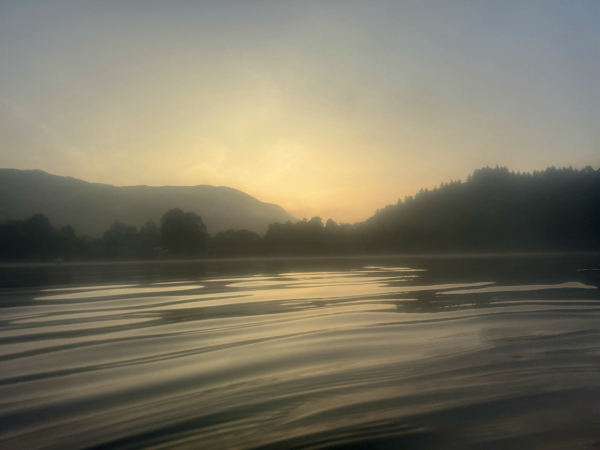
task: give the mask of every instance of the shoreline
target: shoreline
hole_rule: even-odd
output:
[[[344,255],[280,256],[240,257],[223,258],[213,257],[170,259],[165,258],[138,260],[89,260],[65,261],[59,264],[52,262],[12,262],[0,263],[0,268],[39,267],[50,267],[91,266],[122,265],[142,264],[146,265],[161,264],[179,264],[219,262],[227,263],[232,262],[281,261],[294,261],[329,260],[334,261],[338,260],[381,259],[468,259],[513,258],[535,258],[550,257],[554,258],[583,256],[584,257],[600,257],[600,251],[572,251],[558,252],[497,252],[475,253],[437,253],[425,254],[421,253],[401,254],[366,254]]]

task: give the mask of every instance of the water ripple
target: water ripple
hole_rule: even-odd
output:
[[[77,269],[71,284],[15,287],[0,292],[0,447],[13,449],[216,448],[590,448],[600,441],[600,290],[577,279],[577,261],[553,269],[552,276],[538,272],[505,274],[496,262],[419,260],[418,264],[362,264],[308,271],[299,266],[272,267],[267,263],[248,268],[216,266],[201,270],[195,265],[163,268],[167,272],[156,279],[156,267],[136,268],[136,278],[148,281],[77,284],[78,279],[91,279],[94,266]],[[197,273],[182,280],[182,273]]]

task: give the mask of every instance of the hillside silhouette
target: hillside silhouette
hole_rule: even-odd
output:
[[[274,222],[269,224],[264,237],[248,229],[230,229],[210,235],[202,215],[173,208],[163,213],[159,222],[149,220],[140,228],[115,219],[98,240],[79,235],[70,224],[55,229],[46,216],[38,213],[25,220],[10,220],[0,224],[0,260],[106,259],[118,258],[141,259],[147,258],[212,256],[220,257],[338,255],[374,253],[453,253],[553,251],[600,251],[600,171],[587,166],[583,170],[550,168],[544,171],[531,173],[514,173],[503,167],[477,169],[465,182],[455,181],[444,183],[432,190],[424,190],[379,210],[364,222],[353,224],[338,224],[330,219],[325,222],[319,217],[297,221]]]
[[[166,210],[177,208],[201,215],[210,234],[229,229],[248,229],[263,235],[270,223],[295,219],[278,205],[261,202],[255,198],[236,189],[206,185],[192,186],[134,186],[118,187],[104,184],[90,183],[69,177],[56,176],[37,170],[0,169],[0,221],[10,220],[24,220],[36,214],[44,214],[57,228],[70,224],[78,233],[97,238],[116,220],[131,226],[142,227],[149,219],[158,222]]]
[[[557,169],[552,167],[540,172],[526,173],[512,172],[503,167],[477,169],[465,182],[456,181],[444,184],[433,190],[424,190],[377,211],[375,215],[357,226],[365,245],[372,250],[407,251],[452,251],[595,250],[600,249],[600,171],[589,167],[579,170],[568,168]]]

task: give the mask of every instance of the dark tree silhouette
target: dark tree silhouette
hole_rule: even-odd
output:
[[[270,224],[265,237],[266,248],[269,254],[298,255],[333,254],[342,254],[352,252],[357,248],[354,238],[354,233],[350,225],[338,225],[333,220],[329,219],[324,227],[321,217],[314,217],[310,220],[304,219],[296,223],[288,222],[284,224]]]
[[[144,258],[150,258],[156,256],[160,253],[160,231],[157,225],[153,220],[149,220],[140,230],[138,234],[141,242],[141,256]]]
[[[205,224],[197,214],[176,209],[169,210],[161,220],[160,228],[151,220],[138,231],[116,220],[100,239],[78,238],[73,228],[68,225],[57,231],[45,216],[37,214],[28,219],[19,221],[10,220],[0,225],[0,260],[43,260],[83,258],[146,258],[158,256],[162,251],[170,255],[197,255],[207,250],[213,256],[307,255],[382,253],[512,252],[517,251],[600,251],[600,171],[587,166],[582,170],[549,168],[543,172],[513,173],[504,167],[477,169],[465,182],[451,181],[431,190],[426,189],[377,211],[375,215],[363,222],[352,225],[336,223],[329,218],[324,226],[321,217],[292,222],[270,224],[264,239],[249,230],[228,230],[209,238]]]
[[[361,224],[339,226],[330,219],[323,229],[321,219],[317,217],[296,223],[270,224],[265,238],[268,251],[272,254],[413,253],[471,252],[491,251],[496,252],[533,251],[600,250],[600,171],[587,167],[582,170],[549,168],[545,171],[524,174],[511,172],[503,167],[477,169],[466,182],[452,181],[432,190],[423,189],[413,197],[408,197],[384,208]]]
[[[414,197],[408,197],[394,205],[389,205],[361,224],[356,225],[360,238],[369,249],[381,251],[421,252],[472,251],[575,250],[600,250],[600,171],[587,166],[582,170],[549,168],[545,171],[521,174],[512,172],[503,167],[477,169],[464,183],[459,181],[446,183],[432,190],[422,190]]]
[[[264,253],[264,243],[262,238],[257,234],[248,230],[226,230],[228,231],[218,233],[209,240],[209,254],[216,256],[257,256]]]
[[[208,237],[207,229],[201,217],[192,212],[185,213],[181,210],[176,208],[166,212],[161,219],[160,234],[161,245],[169,254],[176,255],[196,255],[205,251]]]
[[[0,260],[39,260],[43,261],[58,258],[66,259],[82,256],[83,250],[83,244],[77,239],[73,228],[67,225],[58,231],[51,225],[48,218],[40,213],[22,221],[8,221],[0,225]]]
[[[100,241],[101,247],[100,255],[104,257],[134,257],[138,255],[140,251],[140,241],[136,227],[131,226],[115,221],[104,234]]]
[[[149,220],[140,230],[139,234],[142,239],[147,242],[152,243],[157,243],[159,239],[160,235],[160,231],[157,225],[153,220]]]

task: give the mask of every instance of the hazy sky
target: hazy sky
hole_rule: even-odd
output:
[[[463,179],[475,169],[487,165],[505,165],[514,170],[542,169],[548,166],[600,166],[600,0],[529,1],[282,1],[0,1],[0,166],[27,169],[37,168],[59,175],[118,185],[223,185],[240,189],[264,201],[278,203],[298,218],[316,216],[349,222],[365,219],[376,209],[418,190],[452,179]]]

